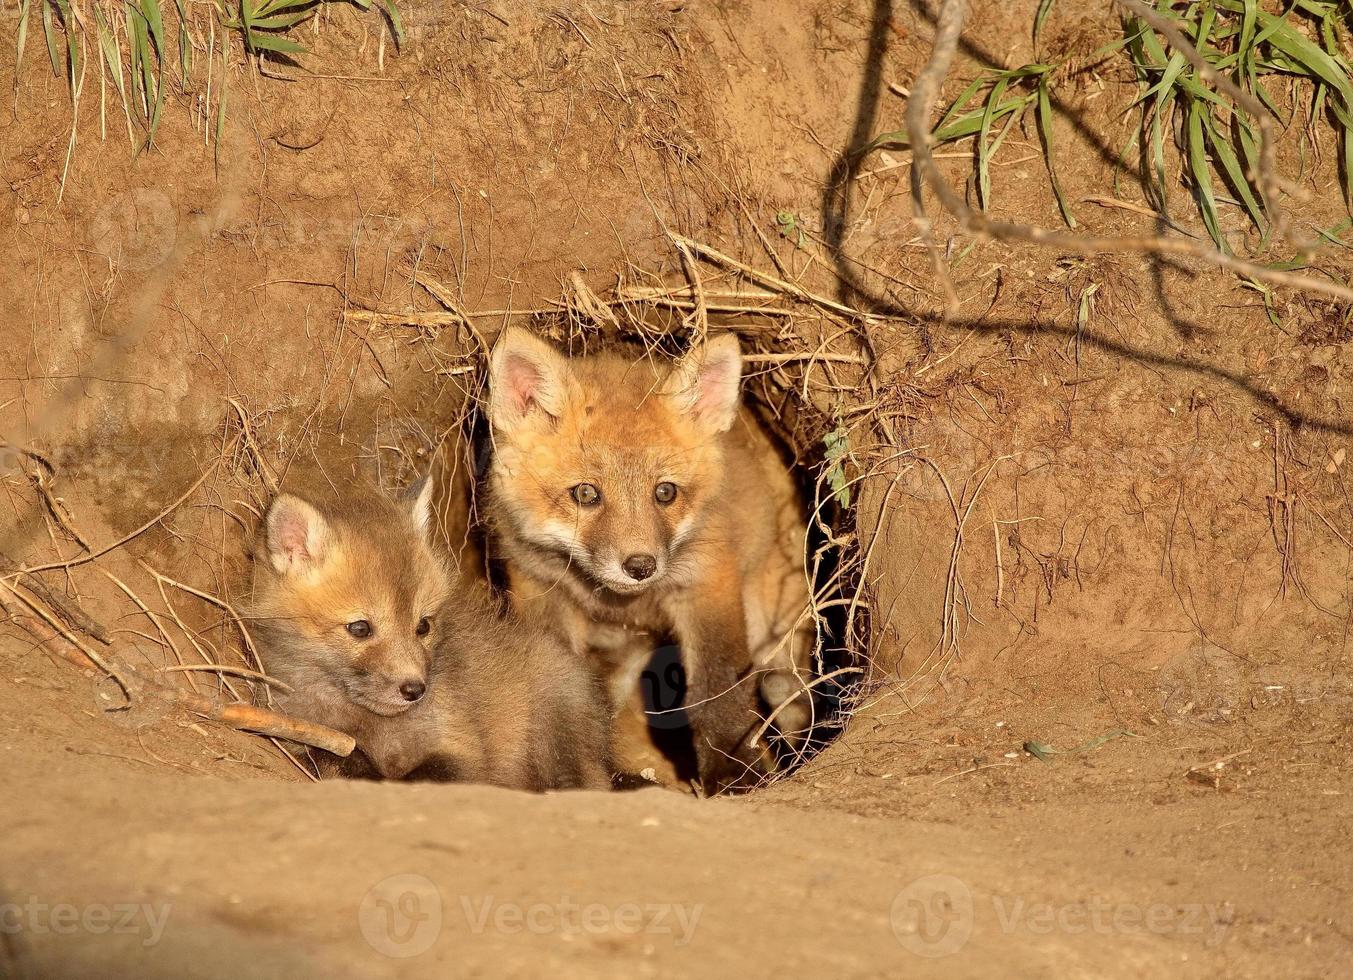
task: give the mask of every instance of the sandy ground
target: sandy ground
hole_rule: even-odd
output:
[[[61,675],[47,687],[22,685],[37,711],[25,726],[9,715],[0,747],[6,760],[6,802],[0,810],[0,960],[7,976],[267,977],[333,975],[641,975],[1022,976],[1332,976],[1353,968],[1346,884],[1352,859],[1345,844],[1353,782],[1336,764],[1348,742],[1338,731],[1316,740],[1253,739],[1245,766],[1226,765],[1214,781],[1184,776],[1190,764],[1225,757],[1237,734],[1188,729],[1136,740],[1121,738],[1083,754],[1043,762],[1016,749],[1028,720],[972,698],[961,712],[931,712],[899,752],[892,735],[847,740],[796,779],[743,799],[701,800],[663,789],[539,796],[478,787],[278,781],[255,770],[277,762],[253,740],[169,716],[129,723],[85,718],[80,734],[60,742],[44,736],[45,710],[86,689]]]
[[[1231,811],[1246,833],[1215,874],[1202,875],[1193,854],[1217,849],[1208,802],[1188,799],[1152,817],[1150,836],[1123,826],[1117,804],[1069,807],[1051,827],[1046,812],[975,812],[966,824],[744,802],[698,802],[656,789],[612,797],[589,794],[537,797],[473,787],[303,786],[201,779],[186,793],[181,778],[110,771],[89,760],[65,760],[36,774],[25,765],[7,781],[24,812],[5,821],[5,910],[27,928],[6,938],[10,975],[51,976],[542,975],[706,975],[961,976],[1128,976],[1167,971],[1187,976],[1315,976],[1353,967],[1344,939],[1320,921],[1339,905],[1318,864],[1296,867],[1273,856],[1292,847],[1294,829],[1251,806]],[[47,820],[70,822],[70,836],[53,840]],[[104,906],[114,917],[106,932],[98,914]]]

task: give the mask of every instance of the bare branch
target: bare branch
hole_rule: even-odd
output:
[[[934,188],[945,208],[956,215],[966,227],[962,213],[968,210],[965,204],[940,177],[936,170],[931,149],[932,130],[929,119],[931,106],[935,103],[954,56],[966,13],[966,0],[943,0],[930,59],[914,79],[907,105],[906,122],[913,151],[912,189],[915,222],[926,245],[936,273],[946,297],[948,313],[952,315],[959,307],[959,300],[949,275],[945,258],[934,239],[932,226],[924,207],[923,188],[927,182]]]

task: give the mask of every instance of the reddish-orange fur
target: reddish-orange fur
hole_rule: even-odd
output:
[[[711,787],[759,776],[767,761],[762,747],[748,736],[760,725],[757,688],[764,672],[804,670],[812,639],[804,632],[808,596],[803,571],[803,527],[790,480],[754,420],[736,407],[741,362],[734,337],[723,337],[674,365],[615,355],[568,359],[521,330],[508,330],[494,349],[489,410],[495,439],[488,510],[499,549],[507,561],[513,602],[563,623],[609,681],[615,706],[628,703],[644,662],[659,637],[673,633],[682,647],[700,776]],[[629,556],[652,556],[656,567],[651,577],[635,582],[624,567]],[[596,489],[599,501],[583,506],[572,491],[582,483]],[[658,502],[655,487],[666,482],[678,488],[671,502]],[[806,698],[785,715],[806,728]]]

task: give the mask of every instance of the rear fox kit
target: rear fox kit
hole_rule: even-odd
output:
[[[426,481],[411,507],[402,507],[371,490],[321,508],[292,494],[280,494],[269,508],[257,541],[251,617],[270,672],[293,689],[277,698],[283,711],[343,731],[358,741],[353,756],[342,761],[326,755],[320,764],[330,775],[479,782],[532,790],[610,787],[605,700],[593,677],[579,665],[563,638],[514,618],[498,620],[484,596],[450,595],[449,573],[428,542],[430,481]]]
[[[700,778],[707,789],[752,782],[775,764],[764,746],[753,738],[763,721],[757,709],[780,709],[776,721],[781,732],[802,735],[811,725],[811,702],[804,685],[813,638],[803,562],[805,531],[792,481],[755,420],[740,406],[741,354],[736,336],[725,335],[697,347],[675,364],[657,368],[649,359],[604,355],[570,359],[524,330],[509,327],[498,339],[491,356],[488,411],[496,447],[489,474],[488,518],[506,565],[513,604],[562,623],[608,683],[616,710],[631,701],[657,636],[675,636],[685,669],[687,706]],[[617,762],[626,768],[626,746],[616,745]]]

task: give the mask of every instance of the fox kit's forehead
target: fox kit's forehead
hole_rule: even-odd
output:
[[[353,594],[376,596],[393,610],[419,609],[440,603],[449,591],[448,574],[410,522],[391,514],[386,520],[345,527],[340,533],[340,542],[335,557],[334,587]]]
[[[568,393],[566,409],[559,430],[561,436],[582,446],[605,447],[609,450],[627,450],[636,455],[652,457],[689,452],[702,441],[698,433],[660,391],[665,375],[663,367],[643,356],[602,355],[571,362],[577,382]]]
[[[326,519],[331,532],[322,564],[312,575],[269,575],[257,601],[263,605],[274,604],[295,616],[319,623],[341,623],[361,619],[402,619],[435,611],[450,590],[447,572],[407,517],[393,506],[330,509]]]

